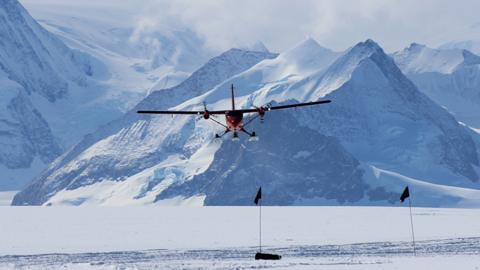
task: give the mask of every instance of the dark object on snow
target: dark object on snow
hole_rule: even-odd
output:
[[[258,191],[254,200],[254,202],[257,206],[260,199],[261,199],[262,195],[261,186]]]
[[[400,201],[403,203],[406,198],[410,197],[409,190],[408,186],[407,185],[403,192],[400,198]]]
[[[255,254],[255,260],[280,260],[281,258],[281,256],[276,254],[261,253],[259,252]]]

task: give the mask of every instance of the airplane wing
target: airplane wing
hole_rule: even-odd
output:
[[[173,114],[182,115],[201,115],[205,113],[205,111],[167,111],[145,110],[140,110],[136,113],[143,114],[166,114],[175,115]],[[323,100],[319,101],[303,103],[299,103],[287,105],[274,106],[265,108],[266,111],[284,109],[298,107],[315,105],[320,104],[330,103],[332,100]],[[254,113],[259,111],[258,107],[251,109],[247,109],[235,110],[243,113]],[[228,112],[227,110],[221,110],[217,111],[208,111],[208,114],[212,115],[219,114],[224,114]]]
[[[322,101],[309,102],[303,103],[299,103],[287,105],[274,106],[266,108],[266,111],[275,110],[285,109],[290,108],[308,106],[320,104],[330,103],[332,101],[330,100],[320,100]],[[260,111],[256,108],[252,109],[237,110],[243,113],[252,113]]]
[[[201,115],[205,113],[205,111],[166,111],[146,110],[140,110],[136,112],[140,114],[167,114],[174,115],[172,114],[185,115]],[[221,110],[223,111],[208,111],[208,114],[212,115],[213,114],[224,114],[228,111],[225,110]]]

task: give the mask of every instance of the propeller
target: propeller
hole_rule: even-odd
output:
[[[205,101],[203,101],[204,112],[203,113],[197,120],[203,119],[202,118],[207,120],[211,117],[214,117],[215,119],[215,116],[210,114]]]
[[[261,122],[263,123],[264,119],[264,118],[266,111],[270,111],[270,109],[272,106],[271,102],[270,102],[265,105],[259,107],[255,106],[254,106],[257,110],[259,114]]]

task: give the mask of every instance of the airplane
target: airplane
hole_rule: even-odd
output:
[[[259,116],[262,122],[263,122],[265,114],[268,111],[307,106],[329,103],[332,101],[330,100],[322,100],[313,102],[299,103],[287,105],[273,106],[269,105],[247,109],[236,109],[235,104],[234,87],[232,83],[231,88],[231,98],[232,106],[231,110],[223,110],[209,111],[204,103],[204,111],[167,111],[145,110],[140,110],[136,112],[139,114],[158,114],[181,115],[201,115],[205,120],[209,119],[225,128],[225,130],[221,135],[217,134],[214,136],[219,139],[229,132],[233,132],[233,136],[232,140],[237,141],[239,140],[238,132],[242,132],[250,136],[251,140],[256,140],[258,138],[255,132],[249,132],[244,128]],[[214,119],[214,115],[225,115],[226,125]],[[248,114],[250,113],[257,113],[257,115],[253,117],[246,122],[243,122],[244,114]]]

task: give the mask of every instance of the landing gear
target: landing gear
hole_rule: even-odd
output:
[[[258,141],[258,137],[257,137],[255,132],[249,133],[251,132],[249,132],[243,128],[242,127],[241,131],[249,135],[250,137],[249,141]]]
[[[215,139],[220,139],[226,134],[232,131],[233,131],[232,141],[238,141],[240,140],[239,136],[239,132],[242,132],[250,136],[249,141],[258,141],[259,139],[256,134],[255,132],[251,132],[251,133],[243,128],[242,128],[238,130],[233,130],[227,129],[221,134],[215,134]]]
[[[249,139],[249,141],[258,141],[259,140],[258,135],[257,137],[255,132],[252,132],[252,134]]]
[[[231,131],[228,129],[226,129],[221,135],[217,134],[215,134],[215,138],[218,139],[222,138],[225,134],[229,133]]]
[[[237,132],[235,130],[234,134],[233,132],[232,141],[237,142],[235,141],[239,141],[239,137]]]

